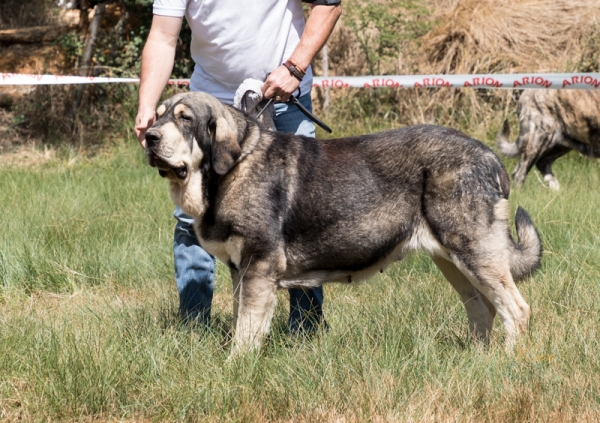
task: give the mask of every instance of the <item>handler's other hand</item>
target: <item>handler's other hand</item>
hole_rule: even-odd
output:
[[[136,117],[134,130],[140,144],[144,148],[146,147],[145,136],[146,132],[152,125],[156,119],[154,110],[148,111],[139,110]]]
[[[281,65],[269,74],[262,88],[264,98],[279,97],[277,101],[287,102],[293,93],[300,85],[300,81],[293,77],[285,66]]]

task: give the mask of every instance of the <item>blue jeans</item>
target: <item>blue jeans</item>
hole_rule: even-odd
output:
[[[174,235],[174,257],[177,288],[180,296],[180,312],[186,320],[195,320],[208,325],[210,321],[210,312],[214,288],[215,259],[200,246],[192,225],[193,219],[177,207],[173,215],[177,220]],[[291,332],[314,332],[323,320],[323,292],[322,287],[310,289],[289,289],[290,301],[290,312],[288,322],[288,327]],[[313,137],[315,136],[315,126],[296,106],[289,103],[275,103],[275,124],[278,131]],[[308,110],[312,111],[312,106],[310,94],[306,94],[298,99]]]

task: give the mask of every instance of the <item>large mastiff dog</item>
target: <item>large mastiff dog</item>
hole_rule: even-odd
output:
[[[518,110],[520,125],[520,134],[515,143],[509,143],[510,129],[507,120],[497,137],[497,145],[502,154],[511,157],[519,157],[519,162],[512,174],[515,182],[519,185],[523,183],[531,167],[535,164],[552,190],[558,190],[561,186],[552,171],[552,165],[555,160],[573,150],[577,151],[584,155],[595,158],[600,156],[600,91],[584,90],[542,90],[532,89],[523,91],[519,101]]]
[[[185,93],[170,98],[157,109],[157,121],[146,133],[148,163],[169,179],[172,200],[194,218],[194,227],[202,246],[229,266],[233,280],[235,329],[233,354],[258,347],[270,327],[278,288],[313,287],[329,282],[352,283],[365,279],[414,250],[425,249],[461,297],[474,338],[487,338],[497,312],[506,330],[506,343],[511,346],[528,325],[530,310],[514,283],[538,268],[541,253],[540,240],[527,212],[519,208],[515,217],[519,243],[511,239],[509,223],[509,178],[498,157],[486,146],[453,129],[426,125],[340,139],[321,140],[263,130],[255,120],[203,93]]]

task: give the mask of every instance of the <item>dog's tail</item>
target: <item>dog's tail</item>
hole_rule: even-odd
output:
[[[540,265],[542,250],[541,241],[538,233],[528,213],[523,208],[518,207],[515,217],[515,223],[517,232],[518,242],[512,242],[510,262],[510,270],[514,280],[518,281],[523,279],[537,270]]]
[[[505,120],[502,129],[497,133],[496,140],[497,146],[501,154],[508,157],[517,157],[520,152],[520,147],[519,142],[511,143],[509,139],[510,137],[510,126],[507,119]]]

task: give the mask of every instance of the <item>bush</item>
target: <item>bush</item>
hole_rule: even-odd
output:
[[[125,127],[131,126],[137,102],[137,86],[129,84],[83,85],[84,92],[82,100],[78,107],[73,106],[78,86],[39,86],[14,106],[18,119],[17,125],[22,133],[30,134],[34,138],[42,138],[44,143],[59,144],[64,142],[80,147],[93,147],[103,143],[109,133],[119,131]],[[96,76],[127,77],[139,77],[142,51],[151,26],[152,14],[152,0],[126,0],[108,6],[95,42],[90,74]],[[194,66],[188,52],[191,39],[189,27],[184,21],[177,48],[175,64],[172,75],[173,78],[188,78]],[[82,54],[87,31],[69,33],[56,40],[65,52],[69,61],[74,64],[74,73],[78,72],[80,58]]]

